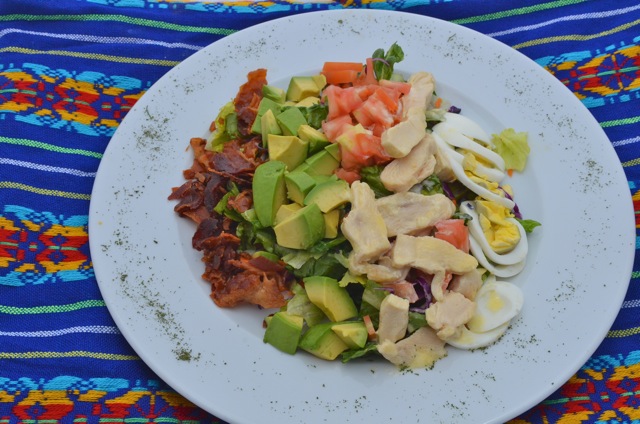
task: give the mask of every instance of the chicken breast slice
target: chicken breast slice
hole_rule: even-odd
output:
[[[389,283],[404,279],[407,275],[409,271],[408,267],[397,268],[393,266],[391,259],[389,257],[383,256],[375,263],[359,262],[356,260],[356,256],[353,252],[348,256],[349,268],[349,272],[354,275],[366,275],[368,279],[380,283]]]
[[[378,341],[380,343],[387,341],[395,342],[405,337],[407,331],[408,323],[409,301],[393,294],[389,294],[381,301],[379,320],[379,326],[377,331]]]
[[[381,139],[382,146],[390,157],[400,158],[409,154],[413,147],[417,145],[426,133],[426,125],[425,114],[431,100],[435,86],[435,81],[431,73],[423,72],[419,72],[412,75],[408,81],[411,85],[411,91],[402,99],[403,115],[403,120],[399,123],[383,132]]]
[[[467,273],[459,275],[454,275],[448,286],[449,290],[460,293],[468,299],[474,301],[479,288],[483,285],[481,273],[477,268]]]
[[[436,151],[434,155],[436,162],[435,168],[433,173],[438,177],[441,182],[452,182],[456,180],[456,176],[450,163],[450,160],[438,145]]]
[[[442,300],[432,303],[425,312],[427,323],[437,332],[437,336],[443,340],[450,338],[458,338],[462,330],[461,326],[467,323],[473,316],[475,312],[476,304],[459,293],[450,291],[446,291]]]
[[[388,341],[382,343],[377,346],[377,350],[389,361],[399,367],[418,368],[426,368],[430,367],[438,360],[446,356],[445,342],[437,336],[434,330],[426,326],[418,329],[408,337],[396,343]]]
[[[428,228],[433,227],[438,221],[450,218],[455,211],[455,206],[451,200],[444,195],[439,193],[427,196],[419,193],[407,192],[402,192],[381,198],[376,200],[376,206],[384,221],[387,229],[387,237],[393,237],[399,234],[410,234]]]
[[[429,274],[436,274],[448,271],[454,274],[463,274],[471,271],[477,267],[478,263],[474,257],[458,249],[448,242],[437,238],[428,236],[417,237],[401,234],[397,236],[390,255],[392,259],[394,266],[398,267],[409,266],[419,269]]]
[[[435,155],[437,146],[433,138],[430,134],[425,134],[421,141],[404,157],[394,160],[387,165],[380,175],[381,181],[388,190],[395,192],[404,192],[434,173],[436,161]]]
[[[351,243],[353,250],[354,260],[359,263],[366,263],[377,259],[390,249],[391,245],[387,237],[387,230],[383,219],[376,206],[374,192],[367,184],[356,180],[351,186],[351,200],[352,206],[351,210],[344,219],[341,228],[342,232],[347,240]]]

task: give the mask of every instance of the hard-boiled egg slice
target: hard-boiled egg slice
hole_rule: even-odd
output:
[[[480,265],[491,273],[501,278],[507,278],[516,275],[522,271],[526,264],[526,259],[524,259],[520,262],[510,265],[502,265],[491,263],[484,254],[483,250],[478,241],[470,234],[469,240],[470,244],[470,252],[478,261]]]
[[[454,347],[462,349],[474,349],[487,346],[498,340],[506,331],[509,325],[509,322],[499,327],[484,333],[476,333],[469,330],[466,326],[462,326],[462,330],[459,336],[454,339],[447,339],[446,342]]]
[[[467,176],[462,165],[463,156],[457,152],[449,145],[435,132],[431,134],[445,156],[446,154],[452,170],[458,180],[470,190],[485,199],[501,204],[509,209],[513,209],[515,203],[510,199],[501,196],[476,183]]]
[[[500,155],[461,133],[457,128],[445,121],[439,123],[433,127],[433,131],[439,135],[449,144],[456,147],[470,151],[482,157],[502,171],[506,170],[504,160]]]
[[[485,236],[482,228],[480,224],[480,218],[476,210],[475,203],[471,201],[466,201],[461,203],[460,207],[460,211],[471,216],[472,218],[468,225],[471,237],[477,241],[486,257],[493,262],[499,265],[513,265],[525,260],[528,252],[528,245],[526,232],[519,222],[513,218],[507,218],[507,220],[515,225],[520,233],[520,240],[511,251],[501,254],[494,251],[489,244]]]
[[[478,140],[488,145],[493,147],[490,136],[474,121],[464,115],[447,112],[444,116],[445,120],[460,131],[460,132],[468,137]]]
[[[519,287],[509,282],[501,281],[497,281],[493,278],[486,281],[477,292],[475,300],[476,304],[476,310],[472,318],[466,325],[469,330],[475,333],[485,333],[509,323],[513,318],[519,314],[522,309],[523,303],[523,294]]]

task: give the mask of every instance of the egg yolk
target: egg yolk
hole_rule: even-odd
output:
[[[493,202],[482,200],[476,200],[476,206],[479,217],[480,225],[489,245],[495,252],[500,254],[509,252],[517,245],[520,240],[520,232],[517,226],[512,222],[506,219],[513,216],[510,211],[505,207]]]

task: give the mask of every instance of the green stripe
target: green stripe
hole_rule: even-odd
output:
[[[91,194],[87,194],[47,189],[40,188],[20,183],[8,181],[0,181],[0,189],[14,189],[21,190],[38,194],[48,196],[60,197],[78,200],[91,200]]]
[[[516,16],[544,10],[576,4],[584,2],[589,0],[560,0],[547,3],[513,9],[482,15],[451,21],[458,24],[467,24],[499,19],[512,16]]]
[[[0,305],[0,313],[3,313],[13,315],[30,315],[37,314],[58,313],[69,312],[87,308],[98,307],[102,307],[106,306],[105,302],[101,300],[86,300],[70,304],[62,305],[36,306],[37,307],[19,307]]]
[[[632,273],[631,278],[640,278],[640,271],[635,271],[633,272]]]
[[[640,116],[635,116],[637,117],[633,117],[616,120],[609,121],[605,121],[600,123],[601,127],[605,128],[623,125],[628,125],[638,123],[640,122]]]
[[[59,20],[74,21],[112,21],[130,24],[184,32],[189,32],[206,33],[227,36],[237,31],[225,28],[202,27],[187,25],[182,25],[166,22],[147,19],[135,18],[123,15],[109,14],[92,14],[70,15],[41,15],[19,14],[12,14],[8,15],[0,16],[0,21],[13,21],[17,20],[34,21],[55,21]]]
[[[65,148],[34,140],[13,138],[0,136],[0,143],[5,143],[9,144],[26,146],[31,147],[67,154],[74,154],[92,157],[101,159],[104,154],[96,152],[80,149]]]
[[[634,159],[632,160],[620,163],[624,167],[636,166],[636,165],[640,164],[640,159]]]
[[[139,356],[129,355],[115,354],[94,352],[82,351],[56,352],[0,352],[0,359],[31,359],[54,358],[84,357],[97,359],[110,360],[140,360]]]
[[[6,47],[4,48],[0,48],[0,53],[9,52],[27,54],[42,54],[82,58],[95,60],[99,60],[120,63],[126,63],[150,65],[173,67],[180,63],[180,61],[174,61],[155,59],[134,58],[93,53],[85,53],[57,50],[39,50],[16,47]]]

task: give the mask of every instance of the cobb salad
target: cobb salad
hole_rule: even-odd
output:
[[[405,57],[402,48],[395,43],[387,50],[379,49],[363,62],[325,62],[319,74],[293,76],[286,88],[269,85],[265,68],[250,72],[236,97],[221,107],[207,138],[192,138],[193,165],[183,172],[186,182],[172,190],[169,199],[177,201],[174,211],[197,224],[191,244],[203,254],[204,279],[211,284],[211,298],[221,308],[253,303],[266,310],[264,341],[289,355],[302,350],[323,359],[348,361],[367,356],[381,356],[399,367],[424,368],[446,355],[446,345],[469,350],[489,345],[500,338],[523,307],[522,291],[508,279],[524,269],[528,250],[527,235],[540,223],[522,216],[508,181],[510,174],[524,170],[529,152],[527,134],[508,128],[491,135],[461,110],[438,95],[435,77],[425,70],[405,76],[393,67]]]

